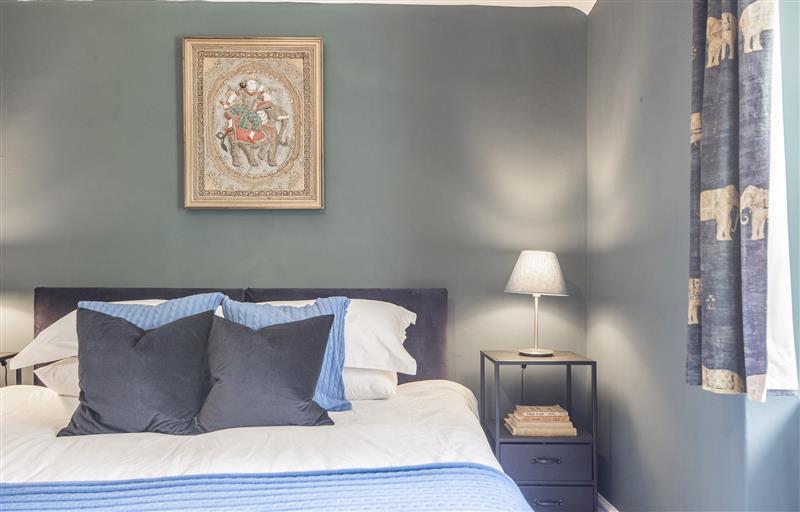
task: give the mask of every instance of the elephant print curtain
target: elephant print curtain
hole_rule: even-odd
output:
[[[764,401],[768,393],[796,394],[798,386],[793,329],[789,266],[788,229],[781,90],[778,1],[772,0],[695,0],[693,16],[692,110],[690,118],[691,174],[690,210],[691,226],[686,382],[716,393],[747,393],[752,400]]]

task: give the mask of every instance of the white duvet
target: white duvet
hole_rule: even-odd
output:
[[[329,413],[336,425],[319,427],[258,427],[231,429],[195,436],[173,436],[161,434],[114,434],[58,438],[55,433],[67,424],[77,404],[77,399],[60,396],[45,387],[10,386],[0,389],[0,482],[97,481],[199,474],[242,473],[264,473],[415,465],[438,462],[473,462],[500,469],[479,424],[475,397],[467,388],[446,380],[429,380],[400,385],[395,396],[385,400],[354,401],[352,411]]]

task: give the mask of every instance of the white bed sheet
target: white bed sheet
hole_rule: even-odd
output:
[[[319,427],[264,427],[229,429],[196,436],[173,436],[161,434],[114,434],[57,438],[55,433],[67,424],[77,404],[77,399],[58,395],[47,388],[31,386],[11,386],[0,389],[0,482],[99,481],[197,474],[262,473],[401,466],[441,462],[472,462],[500,469],[479,424],[476,399],[467,388],[446,380],[430,380],[399,385],[396,395],[386,400],[354,401],[352,411],[330,413],[335,425]]]

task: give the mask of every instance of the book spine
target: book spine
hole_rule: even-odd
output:
[[[558,422],[567,423],[570,421],[568,416],[523,416],[516,413],[512,413],[514,418],[519,422],[528,423],[553,422]]]
[[[563,424],[536,425],[531,425],[509,422],[509,424],[515,428],[520,429],[550,430],[561,430],[575,428],[571,423]]]
[[[577,437],[577,430],[573,427],[547,428],[521,427],[513,425],[512,423],[506,420],[505,425],[511,434],[515,436],[557,437]]]
[[[514,429],[511,433],[516,436],[543,437],[576,437],[577,434],[576,430],[556,430],[552,429],[548,430],[524,430]]]

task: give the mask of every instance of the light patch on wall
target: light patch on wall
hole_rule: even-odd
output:
[[[484,208],[464,209],[467,224],[478,231],[483,239],[488,240],[498,247],[513,249],[519,249],[519,240],[546,240],[551,250],[570,251],[578,249],[574,235],[575,218],[565,215],[563,205],[583,201],[583,197],[574,197],[574,192],[582,178],[566,170],[563,163],[542,161],[532,162],[523,160],[502,162],[501,158],[494,158],[490,155],[483,167],[492,170],[476,177],[480,189],[485,191]]]
[[[575,236],[575,228],[584,224],[583,208],[585,197],[582,192],[585,186],[585,177],[570,170],[583,165],[583,155],[579,152],[567,155],[555,154],[547,149],[548,144],[556,144],[565,137],[574,137],[582,127],[569,123],[570,116],[543,123],[537,119],[559,115],[557,111],[546,105],[521,105],[517,112],[485,112],[481,120],[454,122],[455,138],[473,142],[463,147],[461,157],[464,163],[459,169],[459,179],[442,184],[447,193],[441,199],[458,222],[453,222],[450,231],[463,237],[481,239],[486,246],[517,251],[525,247],[552,250],[558,253],[581,250],[584,239]],[[512,122],[522,128],[509,133],[506,127]],[[519,246],[523,240],[527,247]]]
[[[484,294],[469,301],[457,303],[449,319],[450,327],[448,352],[449,362],[449,378],[477,390],[478,386],[477,374],[473,371],[458,371],[469,367],[477,368],[479,349],[503,349],[512,350],[533,345],[533,302],[530,297],[502,293],[502,287],[498,287],[498,292]],[[559,350],[567,350],[584,353],[583,310],[575,304],[580,300],[577,296],[566,298],[548,298],[540,305],[540,343],[548,348]],[[503,325],[501,332],[496,329],[497,325]]]
[[[29,295],[24,293],[16,293],[4,291],[0,295],[0,351],[17,351],[26,345],[32,338],[33,316],[30,311]]]
[[[599,118],[589,120],[590,124],[603,125],[605,131],[612,133],[616,144],[601,144],[593,140],[591,131],[587,134],[588,154],[593,155],[588,162],[587,177],[591,215],[588,219],[590,244],[595,251],[615,250],[651,232],[644,210],[654,204],[648,199],[647,194],[659,194],[658,184],[650,180],[645,170],[654,164],[648,160],[635,161],[642,152],[632,152],[628,148],[650,144],[657,146],[661,141],[648,139],[639,113],[650,108],[642,92],[650,85],[645,83],[646,76],[632,73],[625,81],[615,81],[613,85],[595,82],[589,84],[589,89],[613,87],[616,91],[610,101],[587,115]],[[619,47],[619,54],[614,56],[631,69],[640,69],[647,65],[647,56],[642,49],[635,47]],[[646,39],[648,35],[642,27],[625,27],[632,40]],[[686,155],[689,151],[688,140],[689,113],[687,109],[686,120]],[[641,168],[642,173],[633,176],[627,171],[631,168]],[[682,168],[674,172],[689,172]],[[633,193],[643,190],[647,193]],[[646,156],[652,159],[652,153]]]
[[[32,208],[20,197],[17,201],[12,198],[3,198],[3,218],[0,222],[2,226],[0,230],[0,243],[5,249],[11,244],[18,244],[34,242],[49,239],[51,235],[56,235],[58,220],[44,209]]]
[[[464,331],[479,332],[484,325],[505,325],[506,329],[500,339],[487,341],[483,348],[525,348],[533,345],[533,301],[531,297],[517,296],[502,296],[493,301],[489,300],[465,314],[462,322]],[[540,342],[543,347],[559,350],[582,350],[581,340],[570,339],[568,332],[574,329],[580,322],[573,317],[574,309],[569,308],[568,299],[547,297],[541,300],[539,325],[540,333]]]

